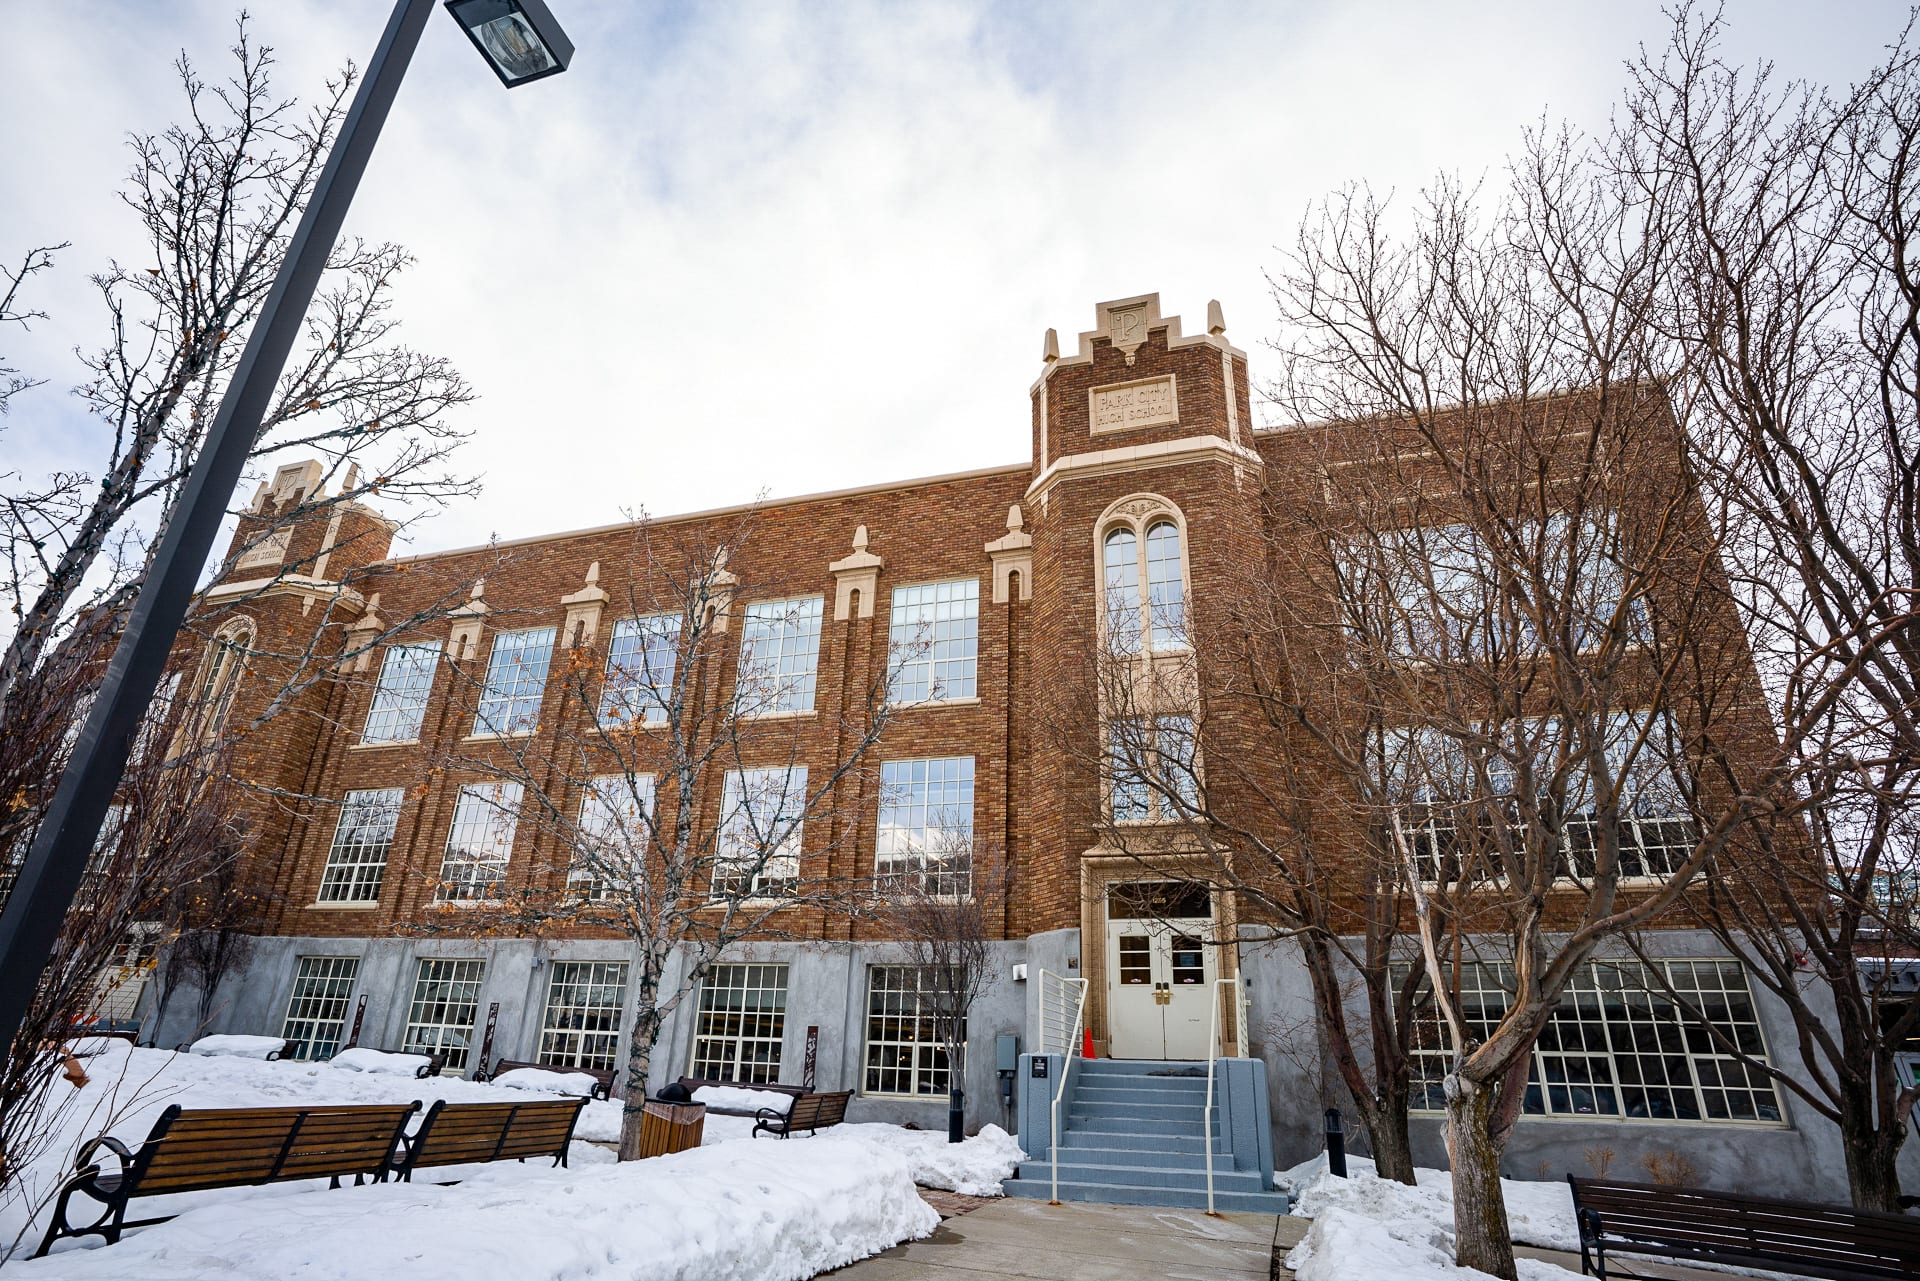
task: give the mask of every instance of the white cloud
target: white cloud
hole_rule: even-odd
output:
[[[1030,447],[1026,393],[1048,325],[1070,343],[1096,300],[1152,290],[1197,328],[1209,297],[1223,300],[1231,338],[1255,352],[1274,326],[1261,275],[1308,200],[1352,178],[1410,191],[1439,169],[1494,170],[1543,110],[1601,124],[1636,44],[1664,38],[1658,5],[1419,4],[1030,6],[761,4],[675,7],[554,0],[580,51],[569,74],[505,93],[437,13],[369,171],[348,231],[405,242],[421,259],[399,292],[407,341],[452,356],[485,397],[464,416],[478,434],[469,463],[488,475],[485,497],[421,527],[426,548],[601,523],[636,505],[666,512],[1022,460]],[[0,257],[47,239],[74,239],[48,301],[55,321],[8,355],[36,360],[56,384],[78,380],[69,349],[96,344],[101,321],[83,273],[138,246],[110,194],[124,166],[123,131],[161,127],[177,108],[166,60],[183,43],[211,68],[230,34],[229,2],[19,6],[8,17],[14,48],[39,50],[0,85],[8,161],[0,183]],[[1845,22],[1829,7],[1734,4],[1734,57],[1771,52],[1786,72],[1842,81],[1866,65],[1902,19],[1898,4],[1859,6]],[[388,6],[378,0],[276,0],[255,16],[260,34],[281,52],[285,89],[304,91],[344,58],[365,59]],[[17,406],[7,439],[10,466],[84,462],[83,426],[52,387]]]

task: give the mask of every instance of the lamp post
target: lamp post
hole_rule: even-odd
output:
[[[0,918],[0,1046],[9,1046],[25,1017],[124,771],[133,739],[159,680],[273,392],[435,0],[397,1],[292,238],[275,280],[175,506],[59,785]],[[565,70],[574,50],[542,0],[446,0],[446,7],[508,88]]]

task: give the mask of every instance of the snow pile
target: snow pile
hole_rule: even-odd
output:
[[[106,1248],[68,1250],[42,1260],[8,1265],[24,1281],[121,1281],[251,1281],[270,1276],[299,1276],[304,1281],[354,1281],[385,1276],[454,1281],[690,1281],[696,1277],[749,1281],[799,1281],[933,1232],[939,1216],[919,1198],[903,1160],[864,1139],[821,1136],[816,1141],[718,1145],[633,1163],[560,1170],[506,1163],[487,1166],[457,1186],[395,1183],[223,1204],[190,1212]]]
[[[987,1125],[976,1135],[957,1145],[947,1143],[944,1131],[910,1130],[896,1125],[877,1123],[849,1123],[827,1129],[812,1137],[804,1131],[785,1141],[762,1135],[757,1143],[808,1144],[834,1137],[857,1139],[878,1146],[906,1161],[915,1184],[983,1197],[1002,1196],[1001,1183],[1012,1175],[1017,1164],[1026,1157],[1015,1139],[997,1125]],[[711,1146],[752,1140],[753,1118],[708,1114],[704,1121],[703,1144]]]
[[[1372,1161],[1349,1157],[1349,1179],[1327,1174],[1323,1157],[1317,1157],[1281,1176],[1298,1191],[1294,1214],[1314,1219],[1312,1228],[1285,1261],[1302,1281],[1368,1281],[1391,1276],[1397,1281],[1466,1281],[1487,1275],[1453,1265],[1451,1182],[1446,1171],[1416,1169],[1417,1188],[1377,1178]],[[1578,1234],[1569,1190],[1565,1184],[1501,1180],[1513,1239],[1518,1243],[1577,1251]],[[1563,1281],[1574,1274],[1553,1264],[1523,1259],[1517,1263],[1522,1281]]]
[[[366,1048],[356,1047],[339,1051],[326,1062],[329,1068],[418,1078],[422,1070],[430,1065],[431,1059],[425,1055],[387,1052]]]
[[[265,1060],[268,1054],[283,1050],[286,1044],[283,1038],[252,1035],[223,1034],[203,1036],[189,1046],[190,1053],[206,1056],[229,1056]]]
[[[692,1100],[712,1108],[727,1108],[752,1114],[762,1109],[769,1109],[782,1116],[788,1115],[794,1100],[793,1096],[781,1092],[729,1086],[702,1086],[692,1091]]]
[[[600,1083],[592,1074],[555,1069],[551,1070],[538,1068],[516,1068],[500,1074],[492,1079],[491,1084],[514,1089],[540,1091],[582,1096],[590,1096]]]

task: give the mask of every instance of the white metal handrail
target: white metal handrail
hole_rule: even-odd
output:
[[[1041,1025],[1039,1029],[1039,1044],[1042,1055],[1057,1052],[1063,1056],[1063,1066],[1053,1090],[1050,1110],[1051,1188],[1050,1203],[1058,1206],[1058,1169],[1060,1146],[1060,1106],[1069,1086],[1069,1075],[1078,1061],[1088,980],[1063,978],[1043,969],[1040,974]]]
[[[1234,1004],[1235,1057],[1247,1058],[1248,1021],[1245,991],[1240,978],[1216,978],[1210,1018],[1209,1054],[1207,1072],[1206,1102],[1203,1114],[1203,1144],[1205,1159],[1207,1202],[1206,1214],[1215,1217],[1213,1164],[1214,1142],[1212,1131],[1216,1064],[1225,1049],[1221,1036],[1221,987],[1226,986]]]

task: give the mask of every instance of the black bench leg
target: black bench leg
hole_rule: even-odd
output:
[[[83,1185],[69,1184],[62,1191],[53,1209],[48,1229],[39,1247],[32,1257],[43,1257],[57,1240],[69,1238],[76,1239],[89,1235],[101,1235],[108,1244],[115,1244],[121,1239],[126,1199],[119,1197],[103,1202],[104,1214],[101,1220],[93,1226],[77,1229],[73,1228],[68,1217],[68,1207],[74,1193],[87,1190]]]

